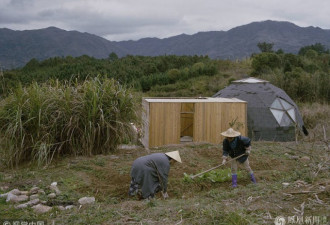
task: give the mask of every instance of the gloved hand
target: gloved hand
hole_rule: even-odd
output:
[[[169,198],[169,196],[167,192],[163,193],[165,192],[162,192],[163,198],[165,199]]]
[[[223,158],[222,163],[224,165],[225,165],[227,161],[227,157],[225,156],[221,157]]]
[[[246,150],[245,154],[248,155],[252,154],[251,153],[251,146],[245,148]]]

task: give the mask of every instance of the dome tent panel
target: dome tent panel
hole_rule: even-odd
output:
[[[285,100],[280,98],[276,98],[272,104],[270,109],[280,126],[290,126],[292,122],[294,125],[296,122],[295,111],[294,106],[287,102]]]
[[[286,127],[291,125],[292,123],[292,121],[286,113],[284,113],[284,114],[281,121],[280,126],[282,127]]]
[[[287,110],[288,113],[291,118],[295,123],[296,121],[296,117],[295,116],[296,114],[294,108]]]
[[[281,124],[282,119],[284,115],[284,111],[276,109],[272,109],[272,108],[270,109],[273,114],[275,118],[279,125],[280,124]]]
[[[281,111],[282,107],[282,106],[279,99],[278,98],[276,99],[275,100],[271,106],[271,108],[278,109],[280,109]]]
[[[248,102],[247,110],[248,122],[248,134],[255,140],[284,141],[291,141],[295,140],[296,124],[300,128],[304,129],[304,124],[298,108],[294,102],[285,92],[285,91],[273,85],[266,81],[254,78],[248,78],[246,79],[232,82],[232,84],[216,93],[213,97],[219,97],[230,98],[234,97]],[[275,115],[274,114],[271,109],[282,110]]]
[[[280,101],[282,105],[285,110],[288,110],[293,108],[293,106],[284,100],[282,99],[280,99]]]

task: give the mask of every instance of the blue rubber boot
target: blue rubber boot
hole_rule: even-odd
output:
[[[249,174],[251,175],[251,180],[255,185],[257,183],[255,177],[253,173]]]
[[[232,187],[235,187],[233,188],[237,187],[237,174],[232,174]]]

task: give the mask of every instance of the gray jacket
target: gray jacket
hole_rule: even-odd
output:
[[[161,188],[166,193],[167,189],[168,176],[170,168],[169,158],[163,153],[155,153],[150,155],[140,157],[136,159],[133,163],[131,170],[131,177],[138,183],[142,190],[142,198],[148,198],[151,194],[155,194],[154,192],[159,184]]]

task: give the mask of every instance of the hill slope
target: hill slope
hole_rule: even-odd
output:
[[[113,42],[91,34],[74,31],[66,31],[53,27],[37,30],[15,31],[7,29],[0,29],[0,65],[7,69],[22,66],[33,58],[40,60],[56,56],[79,56],[84,54],[98,58],[107,58],[111,52],[115,52],[120,57],[128,54],[135,55],[155,56],[169,54],[182,55],[207,55],[212,58],[233,59],[241,58],[250,56],[253,52],[258,52],[257,43],[262,42],[274,43],[274,50],[281,49],[286,52],[297,53],[300,48],[304,46],[313,44],[320,43],[330,49],[330,30],[326,30],[314,27],[309,27],[303,28],[288,22],[264,21],[262,22],[255,22],[234,28],[228,31],[217,31],[201,32],[191,35],[182,34],[180,35],[162,39],[154,38],[144,38],[137,41],[127,41]]]
[[[303,28],[288,22],[265,21],[263,22],[255,22],[234,28],[226,32],[220,31],[201,32],[193,35],[186,35],[184,34],[164,39],[150,38],[143,39],[136,41],[126,41],[118,42],[118,45],[128,50],[130,54],[145,55],[151,55],[153,56],[163,54],[190,55],[207,55],[212,58],[233,59],[247,57],[256,52],[260,52],[257,46],[258,42],[265,42],[274,43],[274,50],[281,49],[286,52],[297,53],[301,47],[317,43],[321,43],[329,48],[330,46],[330,30],[324,30],[320,28],[311,27]]]
[[[57,56],[72,56],[74,57],[83,55],[87,55],[99,58],[106,58],[112,52],[117,52],[120,56],[125,53],[116,45],[105,39],[98,36],[87,33],[83,33],[76,31],[67,31],[52,27],[49,28],[37,30],[15,31],[7,29],[0,29],[0,65],[6,68],[11,68],[25,65],[30,60],[34,58],[41,60]]]

